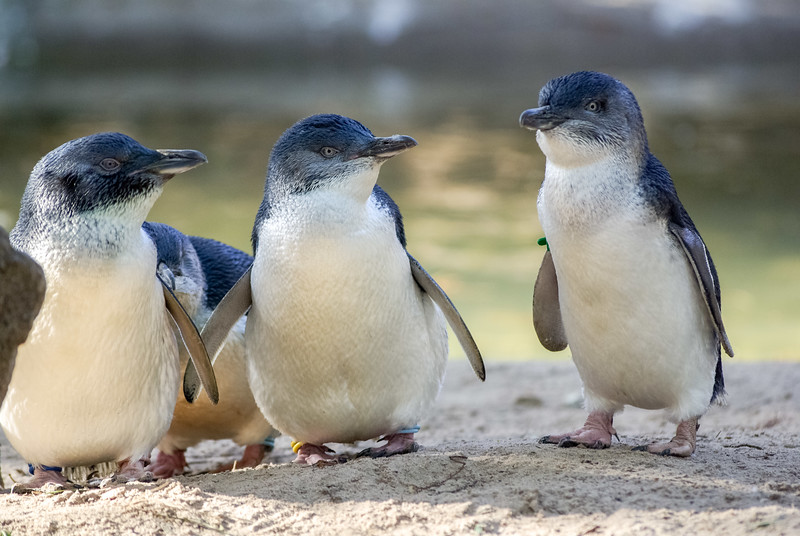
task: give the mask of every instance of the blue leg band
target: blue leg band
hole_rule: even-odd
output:
[[[52,466],[40,465],[39,467],[44,470],[47,471],[51,471],[60,472],[62,471],[62,467]],[[32,464],[28,464],[28,469],[30,474],[34,476],[34,467]]]
[[[262,444],[270,450],[274,449],[276,437],[280,436],[280,432],[274,430],[271,434],[262,441]]]

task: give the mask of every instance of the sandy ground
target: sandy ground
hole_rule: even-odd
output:
[[[111,484],[100,488],[22,496],[0,494],[0,534],[233,534],[394,534],[409,535],[494,534],[637,535],[660,534],[800,534],[800,363],[739,363],[727,360],[728,407],[714,407],[701,421],[697,453],[689,459],[663,458],[630,449],[654,439],[668,439],[674,430],[660,413],[629,409],[614,422],[621,440],[608,450],[564,449],[535,442],[540,435],[571,430],[583,423],[578,376],[570,362],[489,363],[486,384],[478,383],[465,361],[452,362],[435,414],[427,420],[417,438],[424,448],[417,453],[376,460],[359,458],[334,467],[301,467],[288,463],[292,458],[286,438],[280,438],[269,462],[257,468],[219,474],[198,474],[150,483]],[[229,442],[206,442],[189,451],[189,461],[196,473],[239,456],[241,449]],[[20,458],[2,442],[2,474],[7,486],[24,478]],[[345,453],[355,453],[364,446],[335,446]]]

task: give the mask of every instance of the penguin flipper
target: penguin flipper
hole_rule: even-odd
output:
[[[249,309],[252,304],[250,281],[252,265],[243,274],[217,305],[204,327],[200,335],[213,363],[224,344],[230,331],[238,321]],[[194,362],[190,360],[187,364],[184,376],[183,388],[186,399],[190,401],[196,399],[201,387],[205,386],[205,382],[201,382],[203,373],[199,374]]]
[[[533,324],[538,337],[542,345],[547,349],[554,352],[563,350],[567,347],[568,343],[561,316],[557,277],[551,253],[548,249],[545,253],[534,287],[533,302]]]
[[[411,254],[407,252],[413,277],[417,284],[426,292],[442,311],[447,321],[465,352],[468,359],[479,380],[484,381],[486,376],[484,363],[480,352],[468,328],[452,302],[442,289]]]
[[[215,375],[209,355],[197,328],[166,282],[157,274],[158,278],[162,285],[166,308],[174,322],[188,351],[190,358],[189,363],[193,363],[198,372],[199,380],[205,388],[212,403],[216,404],[219,399],[219,393]],[[188,402],[193,402],[197,396],[189,396],[184,388],[184,394]]]
[[[706,246],[697,231],[671,222],[669,226],[670,231],[675,235],[684,251],[689,262],[692,267],[706,304],[722,347],[728,356],[733,357],[734,353],[723,324],[720,305],[718,298],[717,282],[712,271],[712,262]]]

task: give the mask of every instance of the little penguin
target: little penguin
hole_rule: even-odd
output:
[[[18,220],[10,235],[12,245],[37,261],[44,271],[46,286],[44,302],[26,342],[19,347],[16,364],[0,414],[0,425],[11,444],[30,465],[33,478],[26,486],[31,489],[48,483],[69,486],[60,469],[118,461],[117,479],[152,478],[143,468],[143,461],[168,429],[179,386],[179,338],[183,339],[211,400],[219,397],[210,361],[197,329],[176,298],[157,276],[156,245],[141,225],[169,178],[207,162],[204,154],[191,150],[152,150],[121,133],[101,133],[69,141],[44,156],[34,167],[23,196]]]
[[[448,353],[446,321],[451,325],[479,379],[485,379],[484,363],[471,335],[452,303],[431,277],[407,251],[402,218],[396,203],[376,184],[381,164],[418,144],[409,136],[376,137],[358,121],[333,114],[320,114],[303,119],[284,132],[271,151],[263,197],[252,232],[254,263],[218,306],[202,333],[213,356],[217,339],[250,306],[245,333],[249,381],[257,402],[268,421],[292,439],[297,462],[312,465],[339,462],[325,443],[348,443],[382,437],[387,444],[361,452],[374,458],[417,450],[414,438],[419,422],[433,406],[442,384]]]
[[[214,362],[214,366],[220,397],[219,403],[214,406],[205,396],[190,404],[182,394],[178,396],[170,428],[157,446],[158,453],[154,462],[148,468],[156,477],[167,478],[182,473],[188,466],[183,452],[203,440],[231,439],[239,445],[246,445],[242,458],[234,464],[226,464],[216,468],[216,472],[237,468],[254,467],[261,463],[266,453],[272,450],[276,433],[265,419],[254,400],[247,379],[245,360],[244,332],[246,316],[242,316],[231,330]],[[229,245],[207,238],[186,235],[163,223],[145,222],[143,228],[156,245],[159,275],[167,283],[197,326],[202,328],[221,299],[252,263],[251,256]],[[189,357],[181,353],[181,368],[185,368]]]
[[[522,112],[519,125],[536,132],[537,141],[546,158],[545,176],[538,197],[538,213],[548,247],[534,287],[533,310],[535,331],[544,347],[554,352],[569,346],[581,379],[588,417],[583,427],[571,433],[543,437],[540,441],[566,447],[580,445],[604,449],[611,444],[613,416],[627,405],[647,409],[664,409],[678,428],[671,441],[635,447],[656,454],[686,457],[694,453],[699,418],[724,395],[720,345],[730,357],[734,354],[722,322],[719,281],[710,253],[677,195],[669,173],[649,149],[641,111],[633,93],[618,80],[598,72],[578,72],[550,80],[539,93],[538,107]]]

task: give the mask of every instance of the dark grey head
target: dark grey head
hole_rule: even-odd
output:
[[[107,228],[116,226],[134,228],[139,228],[166,181],[176,175],[208,161],[203,154],[193,150],[154,150],[144,147],[132,138],[120,133],[100,133],[67,142],[44,156],[33,169],[22,200],[19,219],[12,233],[15,245],[49,236],[62,240],[78,233],[82,235],[107,232]],[[92,242],[91,236],[83,236],[86,242]]]
[[[519,118],[520,126],[537,131],[537,140],[546,156],[556,162],[592,161],[609,154],[623,151],[643,159],[648,153],[646,134],[640,109],[632,92],[622,83],[606,74],[582,71],[550,80],[540,91],[538,107],[524,111]]]
[[[257,216],[253,234],[254,248],[257,241],[256,233],[260,222],[269,215],[270,209],[291,195],[301,195],[324,188],[337,188],[350,192],[356,197],[367,201],[377,180],[379,168],[387,159],[417,145],[414,139],[407,136],[375,137],[370,130],[357,121],[336,114],[322,114],[305,118],[286,130],[275,144],[270,157],[263,200]]]

